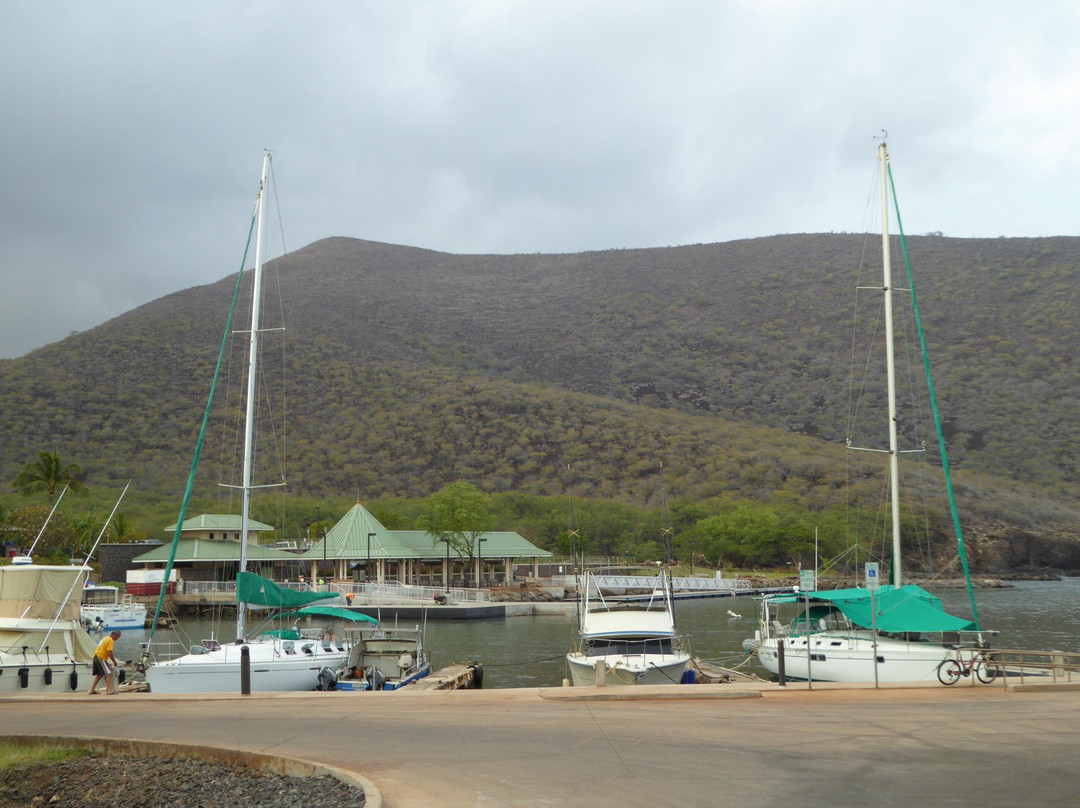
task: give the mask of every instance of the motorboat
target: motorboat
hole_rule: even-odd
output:
[[[651,593],[641,598],[607,598],[587,571],[585,579],[585,597],[582,605],[574,646],[566,658],[573,686],[681,684],[691,659],[686,640],[676,632],[670,581],[665,571],[658,576],[642,576],[642,586]]]
[[[91,585],[83,588],[81,612],[83,623],[89,631],[96,632],[117,629],[144,629],[146,621],[147,611],[145,604],[136,602],[129,593],[121,595],[118,587],[110,585]]]
[[[33,693],[59,693],[77,691],[81,680],[88,684],[91,673],[91,662],[96,645],[82,625],[77,594],[83,587],[87,571],[84,567],[35,565],[26,561],[0,567],[0,694]]]

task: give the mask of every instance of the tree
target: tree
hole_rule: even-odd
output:
[[[57,450],[51,452],[45,451],[39,453],[38,460],[27,464],[15,478],[13,484],[22,495],[46,491],[50,498],[54,496],[57,488],[66,484],[73,492],[85,491],[85,486],[78,478],[82,471],[81,467],[76,462],[64,465]]]
[[[459,559],[466,560],[469,568],[473,567],[482,534],[491,529],[493,521],[488,495],[469,483],[458,482],[448,484],[429,498],[430,512],[417,518],[417,525],[431,536],[434,542],[443,542],[458,555]]]

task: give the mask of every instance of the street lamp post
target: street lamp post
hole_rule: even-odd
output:
[[[487,539],[483,537],[477,537],[477,557],[476,580],[476,587],[479,588],[481,584],[481,573],[483,564],[482,543],[487,541]]]
[[[365,564],[365,589],[370,577],[370,568],[371,546],[371,540],[376,534],[370,531],[367,535],[367,556]]]
[[[444,574],[445,590],[448,595],[450,592],[450,542],[449,538],[438,539],[446,544],[446,562]]]

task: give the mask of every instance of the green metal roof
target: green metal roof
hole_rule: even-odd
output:
[[[416,553],[403,545],[373,516],[361,504],[355,504],[327,533],[325,539],[321,539],[308,551],[299,557],[306,559],[356,559],[369,557],[373,559],[394,559],[418,557]]]
[[[537,547],[516,532],[504,531],[494,531],[481,534],[478,546],[477,556],[484,558],[498,558],[551,557],[552,553]],[[445,545],[440,542],[436,544],[431,535],[424,531],[392,531],[393,535],[404,545],[411,548],[422,557],[435,557],[445,554]]]
[[[218,530],[227,531],[240,531],[242,528],[240,515],[230,514],[203,514],[184,521],[181,532]],[[248,525],[250,531],[265,531],[274,530],[273,526],[265,524],[249,518]],[[175,533],[176,525],[175,523],[164,529],[168,533]]]
[[[356,560],[369,558],[376,559],[439,558],[446,554],[443,543],[435,543],[432,536],[425,531],[388,530],[358,502],[327,534],[325,540],[318,541],[313,548],[299,557],[307,560],[330,559]],[[551,553],[537,547],[515,532],[497,531],[482,534],[479,555],[485,558],[551,557]]]
[[[241,542],[230,540],[223,541],[200,539],[180,539],[177,548],[175,562],[192,562],[196,561],[215,562],[240,561]],[[297,554],[249,543],[247,547],[247,558],[253,561],[300,560]],[[140,563],[167,562],[170,554],[171,544],[166,544],[135,557],[132,561]]]

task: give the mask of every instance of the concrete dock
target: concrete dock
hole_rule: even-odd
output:
[[[881,688],[817,683],[813,686],[761,684],[415,692],[266,694],[250,696],[173,696],[146,694],[5,698],[0,709],[0,733],[7,735],[95,736],[211,746],[234,751],[283,755],[314,761],[358,774],[374,785],[371,804],[399,808],[529,807],[618,805],[623,808],[799,805],[805,808],[842,808],[867,805],[933,806],[1073,804],[1077,742],[1080,737],[1080,688],[1076,685],[991,685],[943,687],[936,684]]]

